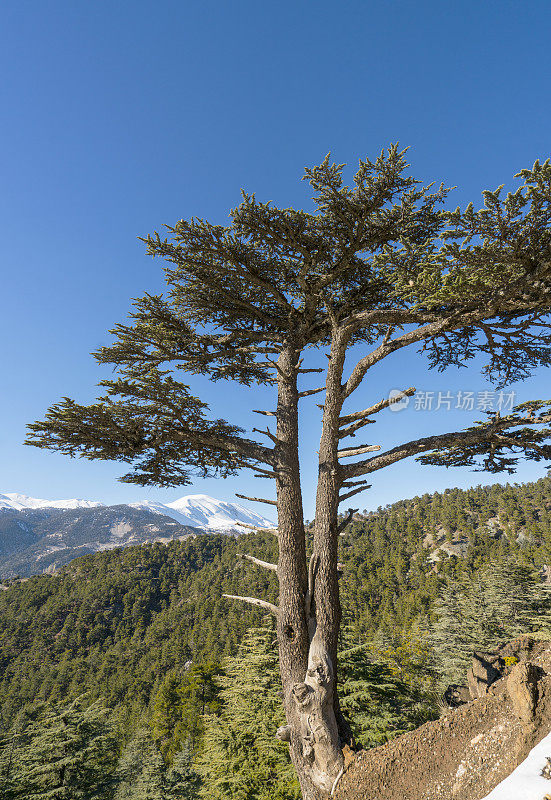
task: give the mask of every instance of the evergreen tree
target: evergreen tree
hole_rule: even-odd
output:
[[[398,678],[387,663],[373,659],[372,648],[364,644],[350,647],[339,651],[340,667],[340,694],[342,710],[352,722],[352,729],[356,743],[365,749],[379,745],[400,734],[418,727],[425,722],[438,716],[433,694],[408,684]]]
[[[172,765],[166,774],[165,787],[165,800],[195,800],[199,799],[200,780],[199,776],[193,767],[193,753],[189,741],[185,741],[183,745],[182,749],[175,754]]]
[[[106,800],[111,797],[114,784],[113,772],[116,763],[118,747],[114,727],[110,719],[110,712],[99,702],[86,705],[86,698],[80,697],[65,707],[59,708],[42,703],[24,710],[15,724],[12,737],[7,736],[6,751],[2,758],[3,775],[7,784],[6,797],[22,800]]]
[[[144,728],[136,733],[123,752],[117,768],[117,778],[118,784],[114,800],[165,800],[164,792],[165,786],[165,765],[162,757],[148,729]]]
[[[281,704],[277,654],[274,629],[262,628],[249,631],[241,643],[238,656],[226,660],[224,676],[219,677],[221,708],[219,716],[210,715],[206,719],[202,751],[197,762],[197,769],[204,781],[200,796],[206,800],[296,800],[300,794],[286,747],[275,738],[274,731],[285,722]]]
[[[28,443],[91,459],[113,459],[132,466],[122,480],[143,485],[175,486],[191,481],[192,473],[228,475],[244,467],[276,482],[277,499],[255,498],[278,506],[278,606],[264,599],[232,594],[228,598],[260,605],[277,615],[281,674],[291,754],[307,800],[328,797],[343,765],[343,746],[350,730],[340,714],[336,696],[337,650],[340,616],[337,551],[340,531],[353,517],[353,509],[339,525],[338,506],[369,486],[366,476],[412,456],[427,464],[480,467],[492,472],[513,471],[521,452],[536,461],[549,457],[549,403],[531,400],[502,415],[496,412],[467,429],[409,440],[385,450],[370,442],[347,446],[341,441],[357,433],[394,402],[415,393],[413,386],[362,409],[344,409],[372,367],[406,347],[419,347],[438,370],[460,365],[480,354],[487,358],[483,372],[500,386],[529,376],[537,366],[551,364],[548,321],[551,304],[550,230],[551,162],[538,163],[518,174],[525,183],[502,199],[500,190],[484,192],[484,208],[442,212],[448,190],[421,186],[408,172],[404,153],[394,144],[374,160],[361,160],[351,186],[344,185],[343,167],[329,160],[304,172],[313,190],[314,213],[275,206],[245,194],[226,228],[200,219],[181,220],[170,229],[171,241],[155,234],[146,238],[149,253],[166,259],[167,296],[146,296],[137,301],[132,322],[115,328],[116,341],[96,354],[99,362],[113,366],[118,374],[102,383],[104,394],[88,407],[66,398],[48,411],[44,421],[31,424]],[[208,417],[205,405],[177,378],[183,369],[192,374],[277,387],[274,409],[258,411],[275,420],[276,430],[254,431],[267,440],[250,439],[238,425]],[[299,466],[299,403],[306,397],[324,391],[312,564],[308,566]],[[329,359],[323,368],[303,362],[309,350],[323,348]],[[325,372],[317,388],[299,386],[304,372]],[[345,364],[357,344],[363,346],[359,361]],[[314,735],[307,725],[312,712],[321,718]],[[387,602],[387,619],[397,610]]]
[[[463,683],[474,650],[492,651],[501,643],[524,633],[548,633],[551,629],[551,594],[549,587],[543,586],[532,569],[515,561],[511,556],[499,563],[485,565],[469,578],[462,576],[457,580],[450,580],[435,605],[436,620],[431,631],[431,639],[438,658],[438,665],[442,672],[442,683]]]
[[[217,698],[218,691],[214,676],[219,670],[213,662],[205,662],[191,665],[182,676],[174,672],[168,673],[155,695],[152,719],[152,732],[166,763],[171,763],[175,753],[179,751],[184,742],[194,751],[202,734],[202,718],[207,713],[215,713],[219,706]]]

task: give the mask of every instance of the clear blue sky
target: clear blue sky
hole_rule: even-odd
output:
[[[175,490],[142,489],[117,483],[120,465],[72,459],[22,446],[25,423],[42,417],[46,408],[65,394],[84,402],[94,397],[94,383],[104,375],[87,354],[109,340],[106,330],[127,315],[131,297],[162,290],[160,262],[149,259],[137,237],[192,214],[224,223],[242,187],[278,204],[308,207],[307,186],[299,180],[304,166],[319,163],[329,150],[337,161],[355,164],[360,156],[373,156],[392,140],[411,146],[410,161],[417,177],[459,186],[450,203],[480,202],[481,190],[512,182],[514,172],[551,155],[551,6],[547,0],[527,2],[433,1],[277,2],[166,2],[4,0],[0,14],[0,49],[1,267],[2,389],[0,399],[1,490],[52,498],[77,496],[126,503],[144,497],[166,500],[197,491],[232,500],[236,491],[257,492],[248,474],[226,481],[203,481]],[[384,365],[356,395],[363,407],[392,389],[414,384],[421,390],[479,391],[486,388],[475,368],[440,375],[426,371],[423,360],[408,354]],[[493,482],[494,477],[463,470],[432,469],[408,462],[376,475],[373,488],[358,501],[366,508],[446,486]],[[481,415],[460,411],[417,411],[411,408],[399,414],[387,414],[374,435],[386,448],[402,438],[466,426]],[[238,389],[202,381],[200,387],[215,413],[249,426],[248,401]],[[307,516],[311,516],[318,416],[313,401],[305,415],[304,478]],[[518,399],[551,395],[550,374],[542,372],[518,389]],[[524,465],[512,480],[527,480],[545,474],[542,465]]]

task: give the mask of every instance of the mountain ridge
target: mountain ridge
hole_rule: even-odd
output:
[[[107,504],[97,501],[74,498],[66,500],[50,500],[35,498],[20,493],[0,492],[0,511],[18,511],[56,508],[62,510],[85,508],[113,508],[123,505],[170,517],[181,524],[209,531],[223,532],[230,529],[235,530],[238,522],[243,522],[260,527],[273,527],[274,522],[237,503],[220,500],[204,494],[189,494],[167,504],[149,500],[126,503]]]
[[[0,579],[55,572],[74,558],[107,550],[159,541],[165,543],[174,540],[181,540],[202,533],[237,536],[248,530],[239,523],[260,528],[273,527],[270,521],[240,505],[217,500],[206,495],[191,495],[182,497],[169,505],[148,501],[129,504],[105,505],[96,501],[79,500],[55,501],[42,500],[17,493],[0,493]]]

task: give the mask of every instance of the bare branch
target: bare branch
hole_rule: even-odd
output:
[[[390,398],[386,398],[367,409],[344,416],[339,418],[339,423],[342,425],[370,416],[379,412],[385,408],[400,401],[407,396],[412,396],[416,391],[415,387],[411,387]]]
[[[337,458],[345,458],[363,454],[369,452],[375,452],[381,449],[381,445],[360,445],[362,446],[346,448],[337,452]]]
[[[338,436],[339,440],[350,436],[354,436],[356,431],[368,424],[375,423],[375,420],[367,419],[361,419],[357,421],[351,425],[341,430]]]
[[[298,369],[298,372],[302,374],[309,373],[320,373],[324,372],[323,368],[302,368]]]
[[[260,498],[245,496],[241,494],[236,493],[235,496],[241,499],[244,499],[253,502],[259,502],[275,506],[277,506],[277,501]]]
[[[265,430],[261,430],[253,427],[252,431],[266,436],[272,441],[275,443],[278,441],[277,436],[273,435],[269,430],[268,428]]]
[[[319,388],[299,392],[299,398],[302,398],[311,395],[319,393],[323,391],[325,391],[326,387],[324,386]]]
[[[238,552],[237,556],[250,562],[256,565],[275,572],[277,571],[277,564],[275,564],[261,560],[253,556],[246,554],[239,554]]]
[[[229,599],[237,600],[251,604],[259,607],[271,612],[274,616],[278,617],[279,608],[273,604],[263,600],[257,598],[242,596],[236,596],[227,594],[223,594],[222,597]]]
[[[253,413],[260,414],[260,415],[276,417],[277,413],[272,411],[256,410],[252,409]]]
[[[238,521],[234,524],[240,525],[238,526],[242,527],[255,531],[260,531],[265,530],[260,526],[258,526]]]
[[[347,488],[355,486],[363,485],[367,484],[367,480],[362,480],[358,481],[345,481],[341,484],[341,488],[343,487]]]
[[[339,496],[339,503],[340,503],[349,498],[357,494],[366,490],[372,486],[368,484],[366,485],[357,487],[349,492],[343,495]]]
[[[352,520],[355,513],[357,513],[359,509],[349,508],[347,512],[347,517],[338,525],[337,529],[337,533],[340,535]]]
[[[254,470],[262,475],[255,475],[254,477],[278,478],[278,472],[273,470],[267,470],[257,466],[253,466]]]

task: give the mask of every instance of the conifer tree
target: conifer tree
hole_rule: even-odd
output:
[[[105,800],[111,797],[114,784],[113,775],[118,749],[114,726],[110,720],[110,713],[99,701],[87,706],[85,697],[79,697],[66,707],[57,708],[48,704],[40,703],[24,710],[15,723],[12,736],[5,737],[7,746],[2,757],[4,779],[7,785],[4,789],[6,798],[17,800]]]
[[[277,650],[274,630],[270,628],[250,630],[242,641],[237,656],[226,660],[224,674],[218,678],[221,687],[220,698],[222,705],[220,714],[207,716],[201,752],[196,765],[203,780],[201,795],[205,800],[296,800],[300,795],[299,790],[286,747],[274,737],[273,730],[285,722],[281,702]]]
[[[155,696],[152,719],[152,733],[166,762],[171,763],[174,756],[181,748],[184,741],[194,751],[202,732],[202,718],[207,713],[215,713],[218,708],[217,689],[214,677],[218,670],[213,662],[191,665],[182,676],[172,672],[166,675]]]
[[[347,446],[342,440],[355,435],[392,404],[415,394],[412,386],[391,397],[382,385],[366,409],[349,408],[353,396],[372,367],[407,347],[419,348],[437,370],[463,365],[479,354],[486,358],[484,374],[499,386],[528,377],[536,367],[551,363],[549,316],[551,305],[551,162],[536,163],[518,174],[523,184],[503,198],[500,189],[484,192],[484,207],[446,212],[442,207],[449,190],[424,187],[408,174],[404,151],[393,145],[374,160],[361,161],[350,187],[343,182],[343,167],[328,160],[304,173],[313,190],[314,213],[276,207],[245,194],[226,227],[199,219],[181,220],[169,228],[170,240],[156,233],[145,240],[150,254],[166,259],[167,296],[146,296],[138,300],[130,322],[114,328],[115,342],[96,353],[97,361],[116,369],[116,376],[102,382],[103,396],[87,407],[67,398],[49,410],[44,421],[31,424],[28,443],[87,458],[118,460],[131,466],[122,480],[143,485],[178,486],[190,481],[193,473],[228,475],[244,467],[276,482],[277,498],[251,498],[278,505],[278,565],[258,564],[260,568],[277,569],[279,599],[277,606],[260,598],[237,598],[263,607],[277,616],[280,663],[287,727],[282,734],[288,742],[306,800],[328,798],[341,773],[349,727],[341,714],[336,692],[338,635],[340,620],[337,555],[338,536],[354,513],[338,523],[339,505],[368,487],[366,476],[406,458],[418,457],[421,463],[513,471],[520,454],[539,461],[549,457],[549,403],[533,400],[504,413],[488,412],[485,419],[464,430],[411,439],[385,450],[373,440]],[[206,407],[177,376],[184,373],[275,387],[275,409],[256,409],[276,426],[254,431],[267,440],[259,441],[231,422],[209,416]],[[313,552],[308,564],[299,468],[299,403],[323,391]],[[309,351],[322,349],[329,359],[323,368],[304,360]],[[324,372],[317,387],[301,386],[305,372]]]
[[[193,766],[193,752],[188,739],[183,743],[183,747],[174,756],[171,768],[167,771],[165,781],[165,795],[164,800],[198,800],[199,796],[200,780],[199,776]]]
[[[438,658],[438,665],[442,672],[442,684],[464,682],[467,670],[470,666],[473,651],[493,651],[500,644],[519,635],[529,632],[548,634],[551,630],[551,592],[548,586],[544,586],[532,569],[517,562],[514,558],[507,556],[500,563],[486,565],[470,576],[464,575],[459,579],[448,581],[435,605],[437,619],[431,630],[431,639]]]
[[[122,753],[117,769],[117,778],[118,784],[114,800],[165,800],[164,794],[165,784],[165,765],[162,757],[148,729],[144,729],[138,731]]]
[[[400,734],[418,727],[428,720],[436,718],[437,714],[434,699],[431,693],[406,683],[398,678],[384,661],[375,659],[367,644],[359,644],[339,650],[340,676],[340,695],[343,712],[352,720],[352,729],[356,743],[365,749],[379,745]]]

